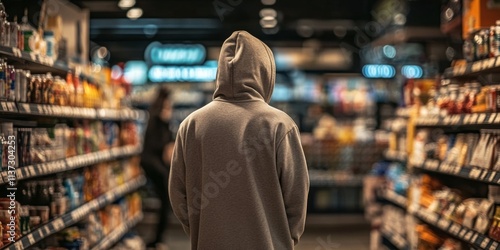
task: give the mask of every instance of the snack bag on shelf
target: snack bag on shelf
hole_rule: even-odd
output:
[[[482,133],[479,141],[474,151],[474,153],[470,163],[471,166],[481,167],[482,168],[489,169],[491,165],[491,161],[493,157],[493,148],[497,141],[497,139],[490,134],[488,133]]]
[[[475,222],[474,229],[475,230],[483,234],[484,234],[489,231],[488,230],[490,226],[494,211],[494,205],[493,201],[486,199],[482,199],[479,204],[478,210],[478,214]]]

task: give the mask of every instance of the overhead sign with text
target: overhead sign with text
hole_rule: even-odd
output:
[[[163,44],[159,42],[153,42],[146,48],[145,53],[145,59],[149,64],[154,65],[200,65],[204,63],[207,54],[206,49],[203,45],[199,44]]]

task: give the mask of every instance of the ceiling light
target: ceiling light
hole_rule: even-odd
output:
[[[277,13],[276,10],[275,10],[271,8],[265,8],[261,10],[260,13],[259,12],[261,18],[266,17],[271,17],[275,18],[277,17]]]
[[[260,24],[262,28],[275,28],[278,23],[278,21],[273,17],[267,16],[265,17],[264,17],[260,20]]]
[[[276,2],[276,0],[262,0],[262,4],[267,5],[274,5]]]
[[[134,0],[120,0],[118,4],[118,6],[122,9],[127,9],[133,7],[136,3],[136,1]]]
[[[127,13],[127,17],[130,19],[136,19],[140,18],[143,14],[143,10],[140,8],[134,8],[130,9]]]

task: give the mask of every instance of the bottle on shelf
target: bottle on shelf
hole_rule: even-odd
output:
[[[10,25],[5,25],[8,24],[7,19],[7,15],[4,4],[0,0],[0,45],[3,46],[8,46],[10,38],[9,36],[10,30]]]
[[[21,50],[23,50],[24,46],[24,40],[22,31],[17,19],[17,16],[15,16],[14,19],[14,21],[10,23],[10,42],[9,46],[13,48],[17,48]]]
[[[23,50],[27,52],[37,52],[36,46],[38,38],[38,36],[37,32],[35,28],[29,24],[28,19],[28,9],[25,9],[24,15],[22,19],[22,22],[20,26],[21,30],[23,34],[24,41],[23,42],[24,46]]]

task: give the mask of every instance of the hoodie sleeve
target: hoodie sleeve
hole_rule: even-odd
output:
[[[296,245],[304,231],[305,222],[307,207],[307,201],[309,189],[309,177],[306,162],[297,127],[293,127],[284,137],[279,144],[277,150],[277,162],[280,175],[280,179],[286,212],[288,219],[289,226],[291,237]]]
[[[183,141],[181,137],[181,133],[178,133],[175,143],[172,157],[170,173],[169,182],[169,196],[173,212],[178,219],[181,223],[186,234],[190,235],[189,226],[189,222],[187,201],[186,184],[186,175],[184,155],[183,146]]]

